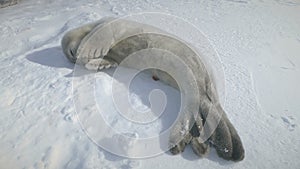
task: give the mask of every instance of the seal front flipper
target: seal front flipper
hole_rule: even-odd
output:
[[[89,62],[84,65],[88,70],[93,70],[98,71],[104,69],[113,68],[111,67],[116,67],[118,64],[114,61],[110,59],[102,58],[95,58],[97,59],[92,59],[88,61]]]

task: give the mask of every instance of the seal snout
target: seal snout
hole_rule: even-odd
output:
[[[61,42],[61,43],[63,50],[63,51],[65,55],[71,62],[75,63],[76,61],[76,52],[78,44],[76,44],[80,42],[81,41],[77,42],[79,41],[74,41],[74,38],[71,38],[74,36],[71,31],[70,33],[67,33],[63,38]]]

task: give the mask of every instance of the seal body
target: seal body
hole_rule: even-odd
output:
[[[228,160],[239,161],[244,158],[244,150],[239,135],[227,117],[219,102],[217,92],[208,72],[199,55],[193,48],[193,47],[177,37],[152,26],[121,19],[105,18],[97,22],[85,25],[70,31],[62,38],[62,47],[66,56],[71,62],[84,65],[87,69],[96,70],[101,70],[119,65],[136,69],[142,69],[143,67],[151,65],[158,69],[150,69],[153,77],[181,91],[184,100],[183,107],[183,112],[178,119],[172,129],[169,140],[170,150],[173,154],[177,154],[183,151],[186,145],[190,143],[195,153],[200,156],[207,154],[209,145],[215,147],[219,156]],[[139,51],[140,58],[133,59],[127,61],[128,56],[132,56]],[[203,139],[206,135],[208,139]],[[142,60],[146,58],[146,62]],[[195,108],[197,111],[195,115]]]

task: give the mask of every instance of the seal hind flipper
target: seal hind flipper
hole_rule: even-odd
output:
[[[203,120],[201,116],[199,114],[196,118],[195,122],[193,126],[190,131],[192,138],[190,143],[193,151],[197,156],[202,157],[203,157],[207,155],[209,151],[209,144],[207,141],[203,142],[203,141],[200,137],[200,132],[203,127]]]
[[[240,161],[244,159],[245,155],[245,151],[243,147],[242,142],[239,135],[238,134],[236,130],[233,126],[231,122],[227,119],[227,125],[230,131],[231,135],[232,144],[233,148],[231,160],[234,161]]]

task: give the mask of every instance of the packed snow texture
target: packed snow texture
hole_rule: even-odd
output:
[[[300,164],[300,132],[299,128],[300,118],[300,80],[299,76],[300,54],[300,2],[296,0],[244,0],[204,1],[200,2],[191,0],[185,1],[161,1],[155,0],[129,1],[105,0],[97,1],[43,0],[45,1],[25,0],[16,5],[0,9],[0,113],[0,168],[71,168],[106,168],[110,169],[117,168],[211,168],[298,168]],[[130,159],[113,155],[94,144],[83,131],[77,119],[73,101],[72,83],[73,79],[72,74],[74,65],[65,58],[60,47],[60,40],[66,31],[86,23],[97,20],[105,16],[121,16],[141,12],[163,12],[181,17],[193,24],[205,34],[218,53],[224,70],[226,98],[225,103],[225,111],[241,136],[246,152],[245,158],[242,162],[236,163],[225,161],[218,157],[213,149],[208,157],[199,159],[188,146],[182,155],[172,156],[168,152],[146,159]],[[111,114],[108,118],[119,129],[126,127],[132,129],[128,134],[134,137],[142,137],[147,133],[156,134],[171,120],[160,121],[147,128],[127,126],[124,120],[113,115],[115,112],[109,91],[111,77],[108,71],[97,73],[96,81],[97,85],[96,92],[103,110]],[[132,105],[139,109],[147,109],[149,105],[144,100],[148,98],[149,91],[157,88],[165,91],[166,97],[170,98],[166,110],[169,114],[178,109],[179,93],[170,87],[152,80],[146,74],[142,74],[136,78],[136,83],[132,85],[131,97]],[[122,138],[116,138],[115,142],[127,142]],[[98,111],[91,107],[91,114]],[[125,149],[126,145],[117,145]]]

